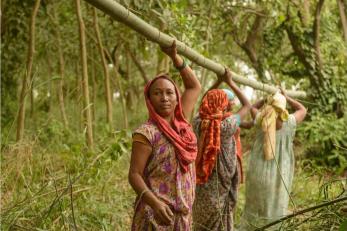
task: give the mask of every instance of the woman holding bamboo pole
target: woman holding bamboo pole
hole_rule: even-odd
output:
[[[191,230],[192,222],[192,209],[195,193],[195,168],[194,163],[197,153],[197,142],[191,126],[186,119],[190,117],[201,89],[200,84],[194,73],[181,57],[177,53],[175,40],[170,48],[161,48],[172,60],[174,65],[180,72],[185,89],[181,97],[175,83],[165,74],[159,75],[147,83],[144,91],[146,103],[149,113],[149,120],[133,132],[133,143],[129,175],[129,182],[138,195],[136,199],[134,215],[132,225],[132,230]]]
[[[199,115],[194,118],[193,126],[198,138],[198,155],[196,161],[197,184],[196,193],[196,198],[193,208],[193,212],[194,230],[199,231],[211,230],[220,231],[228,231],[233,230],[233,211],[236,204],[238,183],[240,182],[238,171],[236,142],[234,135],[237,131],[243,118],[249,113],[250,103],[232,79],[231,72],[227,70],[222,78],[233,91],[241,102],[242,106],[238,112],[234,114],[230,112],[232,100],[230,100],[231,94],[230,90],[215,89],[208,91],[203,99],[199,109]]]
[[[291,191],[291,187],[294,174],[294,164],[293,141],[297,124],[301,123],[305,117],[307,112],[305,107],[302,104],[286,95],[282,89],[282,94],[278,93],[271,96],[266,100],[261,100],[257,102],[252,106],[251,113],[256,127],[258,131],[251,151],[246,178],[246,200],[240,230],[246,231],[255,229],[282,217],[286,215]],[[296,111],[292,114],[288,114],[286,107],[287,102]]]

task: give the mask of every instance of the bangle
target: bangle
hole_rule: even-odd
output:
[[[136,210],[141,201],[143,196],[145,193],[150,191],[150,190],[146,188],[146,189],[143,190],[140,194],[135,204],[135,210]]]
[[[149,192],[149,189],[145,188],[147,189],[144,189],[141,193],[139,197],[139,200],[141,200],[143,196],[146,192]]]
[[[183,63],[179,66],[175,66],[175,68],[179,71],[183,70],[187,65],[184,59],[183,58]]]

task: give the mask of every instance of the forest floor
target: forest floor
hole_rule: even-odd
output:
[[[1,157],[1,225],[1,230],[72,230],[76,228],[80,230],[130,230],[135,194],[128,183],[127,176],[130,157],[130,146],[125,145],[121,147],[118,156],[106,149],[102,152],[97,153],[91,153],[84,151],[82,143],[59,148],[59,150],[41,146],[39,141],[9,145],[4,150]],[[297,159],[293,189],[291,194],[295,202],[297,211],[336,197],[346,186],[342,178],[332,173],[306,163],[299,155]],[[294,222],[296,225],[307,219],[305,223],[294,229],[288,228],[283,230],[314,230],[321,225],[320,230],[337,230],[342,218],[340,213],[334,210],[341,207],[327,207],[328,211],[319,210],[325,216],[330,216],[330,223],[325,224],[326,220],[317,219],[318,215],[310,213],[306,216],[301,217]],[[235,218],[235,224],[239,222],[243,210],[245,186],[241,184]],[[122,133],[126,140],[130,140],[130,133]],[[246,155],[243,163],[247,163],[248,155]],[[294,227],[289,221],[286,227]],[[290,204],[290,211],[295,210]],[[327,224],[330,228],[324,229]],[[110,146],[116,149],[120,147]]]

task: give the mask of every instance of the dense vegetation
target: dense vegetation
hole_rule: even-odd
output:
[[[131,131],[148,117],[142,94],[144,83],[160,72],[169,72],[179,82],[178,74],[156,45],[82,1],[22,0],[2,0],[1,6],[1,230],[128,230],[131,220],[134,194],[127,182],[127,175],[131,145]],[[297,160],[294,186],[292,195],[295,203],[290,205],[294,212],[317,204],[346,196],[347,184],[347,44],[346,0],[327,1],[321,0],[273,0],[261,1],[251,0],[211,1],[179,0],[167,1],[121,0],[120,3],[153,26],[185,43],[207,57],[225,65],[241,75],[274,85],[284,85],[288,89],[305,90],[308,97],[302,100],[309,111],[306,120],[298,129],[295,143]],[[287,220],[283,224],[284,230],[339,230],[347,226],[346,213],[343,203],[336,203]],[[205,91],[214,82],[215,74],[191,63]],[[253,130],[242,133],[245,150],[249,150],[253,134]],[[236,222],[242,212],[244,186],[241,186]],[[252,100],[265,95],[260,90],[252,94]],[[82,38],[84,28],[85,44]]]

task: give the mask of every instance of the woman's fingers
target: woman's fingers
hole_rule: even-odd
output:
[[[175,41],[174,39],[171,47],[175,49],[176,47],[176,39]]]
[[[174,215],[172,211],[169,206],[166,206],[166,210],[168,215],[169,215],[170,219],[172,219]]]
[[[170,208],[165,204],[163,204],[159,206],[159,207],[155,212],[155,217],[157,221],[160,225],[170,225],[172,223],[174,214],[172,212]]]
[[[164,220],[165,224],[169,225],[171,224],[173,215],[169,207],[168,206],[164,206],[166,207],[162,207],[164,208],[160,211],[162,216],[164,218],[163,222]]]
[[[163,216],[158,212],[159,213],[155,213],[154,218],[155,216],[155,219],[159,225],[167,225],[165,222],[165,220]]]

